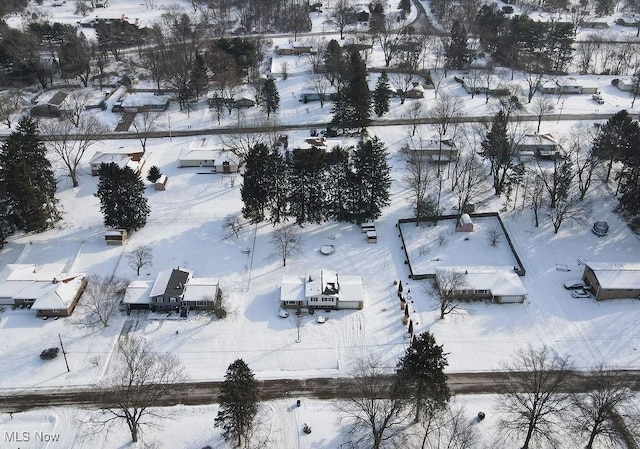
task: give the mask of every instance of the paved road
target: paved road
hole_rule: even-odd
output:
[[[0,393],[0,412],[17,412],[31,409],[64,406],[104,407],[114,403],[114,395],[108,391],[91,388],[69,388],[65,389],[37,389],[31,392],[7,393]],[[330,399],[343,398],[355,391],[355,384],[351,378],[309,378],[307,379],[284,379],[264,380],[259,382],[261,398],[265,400],[290,398],[295,399],[302,397],[322,399]],[[221,382],[189,382],[158,402],[156,406],[170,406],[179,404],[190,405],[199,405],[216,403]],[[492,394],[501,392],[497,382],[506,373],[494,372],[483,372],[479,373],[452,373],[448,375],[450,389],[457,394]],[[589,377],[582,373],[573,373],[570,384],[572,391],[586,391],[590,383]],[[635,391],[640,391],[640,371],[624,371],[622,381]]]

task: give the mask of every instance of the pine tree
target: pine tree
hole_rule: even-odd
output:
[[[196,99],[198,99],[206,90],[209,83],[209,76],[207,71],[207,67],[203,56],[199,53],[195,54],[194,64],[191,73],[189,83],[190,90],[194,93]]]
[[[275,113],[279,107],[280,98],[275,82],[274,78],[267,78],[261,91],[261,101],[260,103],[263,110],[269,118],[271,113]]]
[[[40,137],[34,119],[24,117],[20,120],[15,130],[2,145],[0,151],[0,182],[3,186],[3,197],[5,218],[1,220],[12,225],[5,225],[5,229],[19,229],[26,232],[41,231],[52,226],[54,222],[60,218],[60,214],[56,207],[57,201],[55,197],[56,185],[50,162],[46,157],[46,149]]]
[[[405,390],[412,395],[415,402],[415,421],[418,422],[423,412],[430,412],[444,408],[450,398],[450,393],[447,383],[447,377],[443,371],[448,364],[446,355],[441,345],[437,345],[434,336],[428,332],[424,332],[416,337],[401,358],[397,367],[397,372],[399,380]]]
[[[325,192],[326,196],[325,215],[326,219],[341,221],[350,221],[351,199],[349,193],[349,187],[352,175],[349,162],[349,148],[334,147],[326,156],[325,160],[326,164],[326,177]]]
[[[500,195],[516,162],[516,155],[509,138],[507,129],[508,119],[507,115],[501,110],[494,116],[491,128],[487,133],[481,145],[482,150],[481,155],[490,162],[490,171],[493,178],[493,185],[495,194]]]
[[[243,203],[242,214],[246,218],[252,223],[259,223],[265,220],[265,214],[269,206],[274,187],[274,180],[270,168],[270,156],[268,148],[264,144],[260,143],[251,148],[247,156],[245,162],[245,170],[243,174],[243,184],[240,190]]]
[[[296,223],[301,225],[308,222],[315,223],[321,223],[325,217],[325,150],[318,148],[310,148],[308,149],[295,149],[291,160],[290,177],[290,189],[288,198],[289,210],[289,215],[296,219]]]
[[[382,72],[378,79],[373,95],[373,99],[374,111],[379,118],[384,114],[389,111],[391,92],[388,81],[388,77],[386,72]]]
[[[331,85],[333,87],[344,71],[343,51],[341,46],[337,40],[333,39],[327,44],[327,49],[324,58],[324,72]]]
[[[100,167],[98,189],[96,195],[100,200],[101,204],[100,209],[104,216],[104,225],[109,228],[124,229],[130,232],[144,227],[150,211],[146,199],[143,194],[145,187],[138,174],[128,167],[120,168],[116,163],[104,164]]]
[[[626,110],[621,110],[613,115],[605,124],[600,127],[599,131],[594,140],[592,149],[594,154],[599,158],[607,161],[606,181],[609,181],[610,176],[614,162],[622,160],[623,155],[632,155],[634,150],[638,148],[639,133],[637,124]]]
[[[352,166],[353,174],[349,189],[352,196],[352,204],[351,209],[353,221],[362,222],[379,218],[383,208],[389,204],[389,190],[391,185],[390,168],[387,160],[388,156],[385,146],[378,138],[374,138],[364,141],[360,141],[354,152]]]
[[[288,151],[284,157],[280,154],[278,148],[274,148],[271,152],[268,168],[268,179],[273,181],[270,197],[270,215],[269,219],[271,223],[275,225],[287,219],[289,212],[288,196],[290,189],[290,154]]]
[[[362,129],[367,127],[370,122],[371,104],[371,93],[368,86],[367,78],[366,65],[360,54],[356,49],[349,53],[346,70],[344,71],[340,80],[337,95],[337,99],[332,109],[333,116],[332,124],[341,130],[352,129]]]
[[[153,183],[154,183],[163,175],[158,167],[154,165],[154,166],[150,167],[147,177],[147,180]]]
[[[220,394],[219,398],[220,408],[215,419],[215,427],[221,427],[223,431],[222,436],[225,441],[234,441],[236,447],[240,447],[248,438],[258,412],[259,404],[258,386],[252,371],[242,359],[238,359],[228,367],[223,384],[220,389]]]
[[[467,36],[467,31],[464,25],[459,20],[455,20],[452,25],[449,42],[446,48],[447,67],[454,69],[462,69],[467,67],[471,61],[471,53],[468,47]]]
[[[408,16],[410,14],[411,10],[411,0],[400,0],[398,7],[402,12],[403,18]]]

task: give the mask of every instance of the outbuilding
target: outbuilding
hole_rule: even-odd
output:
[[[584,266],[584,270],[582,278],[589,288],[596,300],[631,298],[640,298],[640,263],[591,262],[583,262]]]

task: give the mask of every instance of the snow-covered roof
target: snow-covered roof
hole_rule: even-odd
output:
[[[473,225],[473,222],[469,214],[465,213],[460,216],[459,223],[460,226],[465,226],[463,225],[469,224]]]
[[[151,300],[150,293],[153,283],[152,281],[135,280],[129,283],[127,287],[123,301],[126,304],[150,304]]]
[[[551,145],[555,146],[557,143],[552,134],[547,133],[545,134],[537,134],[528,134],[523,137],[519,144],[520,145],[525,146],[546,146]]]
[[[219,278],[195,278],[191,277],[186,283],[184,293],[183,300],[188,301],[202,301],[206,300],[211,301],[215,301],[216,296],[219,283]]]
[[[283,276],[281,284],[280,300],[284,302],[287,301],[305,301],[304,288],[304,278],[299,276],[287,275],[289,276]]]
[[[345,299],[350,301],[361,300],[365,300],[365,293],[363,281],[361,276],[355,275],[341,275],[339,279],[340,285],[340,299]]]
[[[152,93],[130,93],[123,98],[121,103],[122,107],[139,107],[153,105],[157,106],[161,106],[165,104],[169,101],[169,97],[160,95],[156,95]]]
[[[184,288],[189,278],[192,276],[193,272],[184,268],[177,267],[179,268],[161,271],[158,275],[150,293],[150,297],[160,296],[165,294],[170,295],[180,296],[184,293]]]
[[[464,286],[460,286],[460,289],[469,290],[489,290],[493,296],[505,296],[526,295],[527,292],[519,276],[514,272],[513,267],[487,266],[443,266],[435,268],[436,274],[438,274],[452,271],[465,273],[464,282]]]
[[[323,137],[305,137],[307,138],[300,139],[294,142],[294,145],[289,147],[296,149],[309,149],[316,148],[323,149],[326,151],[333,149],[335,147],[343,145],[343,141],[339,139],[327,139]]]
[[[305,295],[307,298],[321,295],[326,296],[337,296],[340,291],[340,284],[338,278],[338,274],[336,271],[324,269],[314,270],[307,273],[305,280]]]
[[[226,152],[220,149],[204,148],[199,149],[195,148],[186,148],[181,150],[178,160],[183,161],[194,161],[209,160],[213,161],[217,160],[234,162],[228,156],[230,155]]]
[[[640,263],[626,263],[604,262],[584,262],[594,273],[597,278],[601,288],[608,289],[640,289]]]
[[[89,163],[93,166],[100,165],[103,163],[107,164],[114,163],[119,167],[123,168],[128,165],[131,161],[130,155],[123,153],[104,153],[97,151],[91,159]]]
[[[33,310],[43,310],[66,309],[71,305],[87,276],[86,272],[81,274],[71,275],[60,274],[60,279],[64,279],[54,284],[54,288],[42,296],[37,298],[32,307]]]

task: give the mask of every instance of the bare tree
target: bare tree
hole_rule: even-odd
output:
[[[492,247],[496,247],[500,243],[502,239],[502,235],[503,235],[500,229],[500,228],[493,226],[495,227],[488,228],[486,231],[486,237],[488,242]]]
[[[411,415],[411,408],[408,399],[400,397],[397,393],[397,384],[395,377],[389,378],[381,367],[379,361],[370,358],[357,360],[352,373],[353,387],[344,401],[338,402],[338,407],[350,425],[350,432],[358,441],[362,441],[373,449],[378,449],[399,439],[404,428],[403,422]]]
[[[302,237],[295,225],[285,225],[274,230],[270,240],[274,248],[273,257],[277,257],[281,259],[284,267],[286,263],[289,257],[300,253],[302,242]]]
[[[416,225],[423,219],[429,216],[436,215],[430,206],[433,201],[429,201],[428,192],[437,178],[435,171],[423,149],[424,143],[420,135],[417,139],[412,139],[401,151],[407,155],[407,168],[403,177],[403,183],[410,193],[410,200],[413,206],[416,220]]]
[[[539,215],[544,203],[544,185],[533,169],[528,169],[525,176],[526,181],[525,182],[526,189],[525,190],[523,203],[528,207],[530,207],[534,214],[535,227],[539,227]]]
[[[385,63],[385,67],[389,67],[392,59],[399,51],[399,45],[403,36],[402,34],[404,27],[398,24],[391,15],[387,14],[380,22],[378,26],[374,28],[374,34],[373,39],[379,43],[384,56]]]
[[[413,83],[418,79],[413,72],[403,72],[398,73],[394,72],[389,74],[389,80],[391,84],[395,90],[400,99],[401,104],[404,104],[408,91],[413,87]]]
[[[0,96],[0,120],[6,124],[8,128],[11,128],[12,121],[21,110],[22,102],[23,102],[22,93],[19,89],[14,89],[14,90]]]
[[[580,41],[576,43],[576,57],[580,73],[596,73],[596,57],[599,48],[602,44],[602,37],[597,34],[587,34],[586,36],[582,37]]]
[[[241,213],[235,213],[226,216],[223,223],[224,237],[226,240],[234,236],[238,239],[240,232],[245,228],[246,222]]]
[[[556,200],[555,208],[549,209],[547,215],[551,220],[554,229],[554,233],[557,234],[562,224],[568,221],[574,221],[580,223],[584,222],[584,214],[585,212],[578,195],[570,192],[565,196],[561,197]]]
[[[416,133],[421,120],[424,116],[424,106],[423,102],[419,101],[414,101],[409,105],[407,113],[409,120],[411,124],[411,136],[414,137]]]
[[[468,92],[471,96],[473,99],[477,93],[479,93],[480,89],[482,85],[482,79],[483,81],[482,73],[477,69],[471,69],[468,74],[464,76],[465,86],[466,84]],[[488,85],[486,90],[488,91]]]
[[[145,110],[137,114],[133,122],[133,126],[137,137],[140,142],[143,153],[146,151],[146,146],[147,140],[152,130],[154,130],[156,126],[156,123],[160,115],[160,114],[156,112],[152,112],[148,110]]]
[[[440,410],[426,410],[425,419],[420,421],[422,432],[421,449],[436,449],[440,448],[461,449],[470,449],[476,447],[479,439],[478,431],[475,426],[475,421],[466,416],[462,408],[450,406]]]
[[[590,130],[583,129],[583,130],[578,129],[576,133],[571,134],[571,140],[569,144],[568,154],[573,156],[575,163],[575,170],[576,182],[580,200],[584,200],[587,193],[591,186],[595,172],[600,165],[600,161],[593,151],[593,146],[588,143],[592,140],[592,136],[588,135]]]
[[[478,196],[487,188],[483,181],[487,178],[487,173],[479,157],[474,153],[469,153],[462,157],[460,162],[454,167],[456,181],[452,188],[455,197],[457,202],[457,210],[461,215],[465,205],[469,203],[473,203]]]
[[[613,444],[620,443],[620,436],[615,422],[621,415],[634,414],[638,411],[633,409],[634,392],[627,387],[628,376],[622,372],[613,370],[601,363],[589,373],[589,390],[585,393],[575,393],[571,395],[571,401],[575,416],[570,421],[573,429],[579,436],[589,438],[584,449],[592,449],[597,439]]]
[[[461,300],[458,292],[466,286],[466,272],[448,269],[437,270],[434,281],[430,284],[425,285],[425,291],[433,296],[439,302],[440,318],[444,320],[445,316],[455,311],[461,304]]]
[[[307,78],[306,87],[312,92],[317,94],[319,98],[321,108],[323,108],[326,94],[328,89],[330,85],[329,81],[324,74],[320,73],[311,73]]]
[[[340,39],[344,39],[344,30],[347,25],[351,23],[354,11],[350,0],[336,0],[333,3],[333,7],[324,23],[337,27],[340,34]]]
[[[95,143],[105,131],[104,126],[97,121],[94,117],[82,117],[76,128],[72,123],[66,120],[43,122],[39,125],[43,134],[50,137],[46,142],[46,146],[52,151],[59,156],[61,160],[68,172],[74,188],[79,185],[78,178],[78,167],[82,158],[87,150]]]
[[[89,93],[81,90],[75,90],[68,94],[64,101],[63,105],[60,109],[62,116],[76,127],[79,127],[81,122],[81,115],[89,101]]]
[[[141,245],[136,247],[126,256],[128,264],[136,273],[139,276],[141,269],[145,267],[151,267],[153,264],[153,251],[151,246],[145,245]]]
[[[305,58],[308,62],[311,67],[314,74],[321,74],[323,70],[324,60],[325,56],[327,47],[327,43],[321,39],[317,38],[310,38],[307,43],[316,50],[305,55]]]
[[[96,327],[107,327],[111,319],[118,311],[124,295],[128,282],[127,280],[115,277],[105,277],[98,275],[90,275],[87,279],[87,285],[83,293],[81,300],[78,305],[78,318],[74,319],[74,323],[81,327],[95,328]]]
[[[530,346],[528,348],[519,350],[512,361],[504,365],[506,375],[500,377],[497,383],[503,393],[499,408],[507,415],[498,422],[502,433],[509,440],[509,446],[516,447],[515,439],[523,439],[523,443],[516,446],[527,449],[539,441],[554,444],[560,432],[558,418],[562,418],[569,408],[569,396],[566,392],[569,380],[568,375],[573,366],[568,358],[559,356],[551,348],[544,346],[537,348]]]
[[[550,97],[546,96],[539,96],[532,102],[532,110],[537,119],[537,126],[536,133],[539,133],[542,119],[549,114],[554,110],[554,106],[553,101]]]
[[[184,373],[184,368],[175,354],[156,352],[146,340],[128,336],[120,338],[118,342],[117,366],[113,374],[100,383],[100,388],[107,397],[105,403],[115,403],[104,408],[108,415],[96,424],[106,427],[123,420],[127,425],[133,442],[138,442],[141,430],[146,426],[152,425],[154,420],[166,418],[158,408],[154,408],[167,396],[183,390],[187,377]]]
[[[276,142],[275,122],[268,122],[264,119],[260,119],[255,122],[250,122],[243,118],[238,128],[243,128],[244,132],[228,134],[220,136],[220,141],[224,149],[238,158],[240,167],[244,164],[247,156],[255,145],[260,144],[264,144],[270,146]],[[272,126],[274,132],[269,133],[264,131],[265,128]]]
[[[535,94],[541,87],[545,83],[551,80],[552,77],[534,69],[524,71],[524,79],[527,84],[528,88],[527,97],[527,102],[530,104]]]

